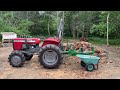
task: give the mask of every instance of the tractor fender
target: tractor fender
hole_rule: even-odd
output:
[[[59,38],[50,37],[50,38],[45,39],[42,45],[42,47],[46,45],[51,44],[58,46],[60,42]]]

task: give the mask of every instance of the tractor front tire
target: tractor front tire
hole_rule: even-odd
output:
[[[25,59],[24,54],[19,51],[14,51],[9,55],[9,59],[8,57],[10,65],[12,65],[14,67],[22,67],[25,61]]]
[[[39,54],[39,58],[40,64],[44,66],[44,68],[51,69],[58,68],[61,63],[63,60],[62,61],[63,57],[62,50],[57,46],[52,44],[48,44],[48,45],[43,46],[41,52]]]

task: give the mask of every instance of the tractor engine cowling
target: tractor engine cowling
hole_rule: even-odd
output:
[[[46,45],[51,44],[58,46],[60,42],[60,39],[58,38],[50,37],[46,39],[45,38],[43,45],[42,43],[42,47]]]
[[[28,45],[40,45],[38,44],[42,41],[40,39],[36,38],[15,38],[13,41],[13,49],[16,50],[23,50],[21,49],[25,48],[26,42],[27,44]]]

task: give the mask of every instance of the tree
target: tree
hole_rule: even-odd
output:
[[[94,36],[105,38],[107,38],[107,45],[109,45],[108,38],[119,38],[120,36],[120,11],[0,11],[0,31],[5,31],[10,32],[12,31],[18,34],[18,35],[22,35],[23,33],[28,34],[35,36],[41,36],[39,35],[48,36],[54,36],[57,31],[57,27],[59,24],[60,19],[64,17],[64,23],[65,21],[64,28],[64,33],[66,33],[65,37],[66,36],[73,37],[73,38],[86,37],[90,34]]]
[[[107,20],[107,47],[109,44],[108,40],[108,36],[109,26],[109,17],[110,13],[108,11]]]

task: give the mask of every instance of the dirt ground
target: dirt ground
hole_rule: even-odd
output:
[[[80,59],[76,57],[70,56],[72,57],[64,58],[64,59],[63,65],[62,63],[58,69],[44,69],[42,65],[39,64],[38,60],[38,56],[36,55],[33,57],[31,61],[26,61],[23,67],[17,68],[15,68],[9,65],[8,61],[8,57],[12,50],[12,47],[6,47],[0,48],[0,79],[120,79],[120,47],[116,47],[96,46],[97,48],[108,51],[109,52],[109,56],[108,63],[104,63],[104,64],[99,63],[99,67],[98,70],[95,70],[91,72],[86,71],[81,65],[80,67]],[[109,60],[112,60],[113,62],[114,63],[110,63]]]

